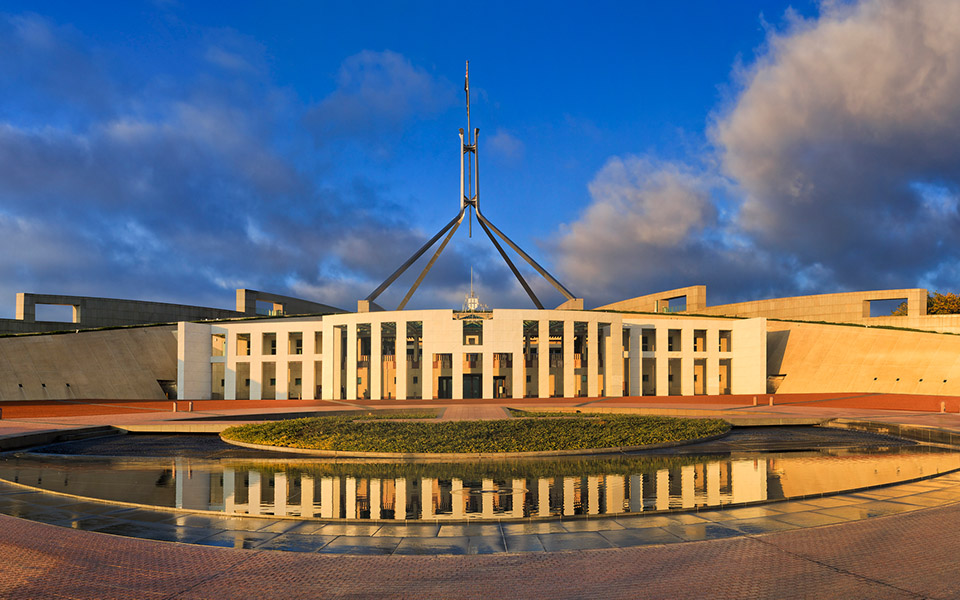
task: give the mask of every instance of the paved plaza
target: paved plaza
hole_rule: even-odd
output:
[[[184,515],[57,498],[8,485],[0,491],[0,556],[4,556],[0,582],[0,598],[439,598],[586,598],[960,598],[960,577],[954,564],[960,545],[955,529],[960,523],[960,475],[950,475],[856,493],[697,513],[550,522],[430,525],[389,530],[374,524],[362,532],[345,524]],[[740,414],[742,419],[823,419],[837,417],[960,430],[960,415],[940,412],[940,398],[903,399],[910,411],[889,411],[890,397],[877,396],[873,407],[860,396],[839,398],[777,397],[774,407],[749,398],[657,399],[655,406],[639,398],[615,400],[618,407],[647,411]],[[166,423],[189,416],[164,406],[125,405],[123,414],[105,414],[104,404],[87,412],[77,403],[57,416],[15,415],[13,407],[4,411],[0,436],[105,423]],[[214,417],[271,410],[304,411],[306,403],[262,401],[259,405],[231,409],[195,404],[196,416]],[[457,406],[446,418],[491,418],[502,400]],[[144,539],[128,536],[138,527],[171,535]],[[556,400],[510,401],[510,407],[557,405]],[[558,401],[567,405],[606,404],[581,398]],[[98,531],[80,531],[94,520]]]

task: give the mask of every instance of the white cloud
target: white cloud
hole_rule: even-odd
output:
[[[455,88],[448,82],[432,75],[422,68],[415,66],[402,55],[388,50],[381,52],[366,50],[346,59],[341,66],[337,80],[337,89],[313,108],[306,118],[321,142],[331,137],[388,135],[393,130],[401,129],[408,120],[432,115],[450,106],[455,99]]]
[[[933,182],[955,189],[960,182],[960,35],[960,3],[941,0],[869,0],[855,4],[827,4],[818,21],[798,22],[784,33],[771,33],[768,51],[744,74],[742,91],[730,109],[719,117],[712,132],[727,174],[739,184],[744,196],[738,224],[768,249],[794,254],[802,263],[830,265],[837,278],[855,286],[911,283],[937,259],[936,243],[959,233],[957,215],[944,214],[916,184]]]
[[[489,139],[487,143],[493,153],[494,157],[507,164],[517,164],[521,162],[524,156],[525,150],[525,145],[521,140],[506,130],[498,129]]]

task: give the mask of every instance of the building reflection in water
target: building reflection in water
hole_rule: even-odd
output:
[[[577,515],[613,515],[713,507],[844,491],[914,479],[960,468],[960,453],[923,447],[780,453],[753,453],[728,457],[632,457],[529,463],[384,464],[303,462],[250,463],[235,459],[89,460],[78,458],[64,462],[25,455],[0,460],[0,479],[57,492],[111,501],[243,515],[319,519],[426,520],[433,521],[569,517]]]
[[[366,478],[347,476],[318,476],[252,469],[223,468],[222,475],[191,476],[189,467],[180,463],[176,471],[177,508],[197,510],[220,510],[232,514],[290,516],[305,518],[397,520],[491,519],[585,515],[613,515],[767,500],[767,460],[750,460],[708,462],[634,475],[616,474],[532,478],[478,479],[422,477]]]

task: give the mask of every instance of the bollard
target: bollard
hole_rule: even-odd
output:
[[[768,403],[770,407],[774,405],[774,400],[773,396],[771,396],[770,395]]]
[[[941,401],[940,406],[940,411],[941,413],[945,413],[945,402]]]
[[[757,396],[753,396],[753,406],[758,406],[758,400]]]
[[[177,404],[178,403],[174,402],[172,404],[172,412],[177,412]]]
[[[189,412],[193,412],[194,408],[194,404],[191,400],[188,404],[188,410]]]
[[[2,419],[2,408],[0,408],[0,419]]]

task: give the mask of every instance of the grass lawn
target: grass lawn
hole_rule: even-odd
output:
[[[532,413],[532,417],[485,421],[446,421],[426,420],[398,421],[361,415],[316,417],[231,427],[221,433],[222,438],[247,443],[307,449],[365,452],[424,453],[482,453],[601,449],[614,447],[639,446],[695,439],[725,433],[730,426],[720,419],[689,419],[621,414],[542,416]],[[410,419],[409,414],[395,417]]]

